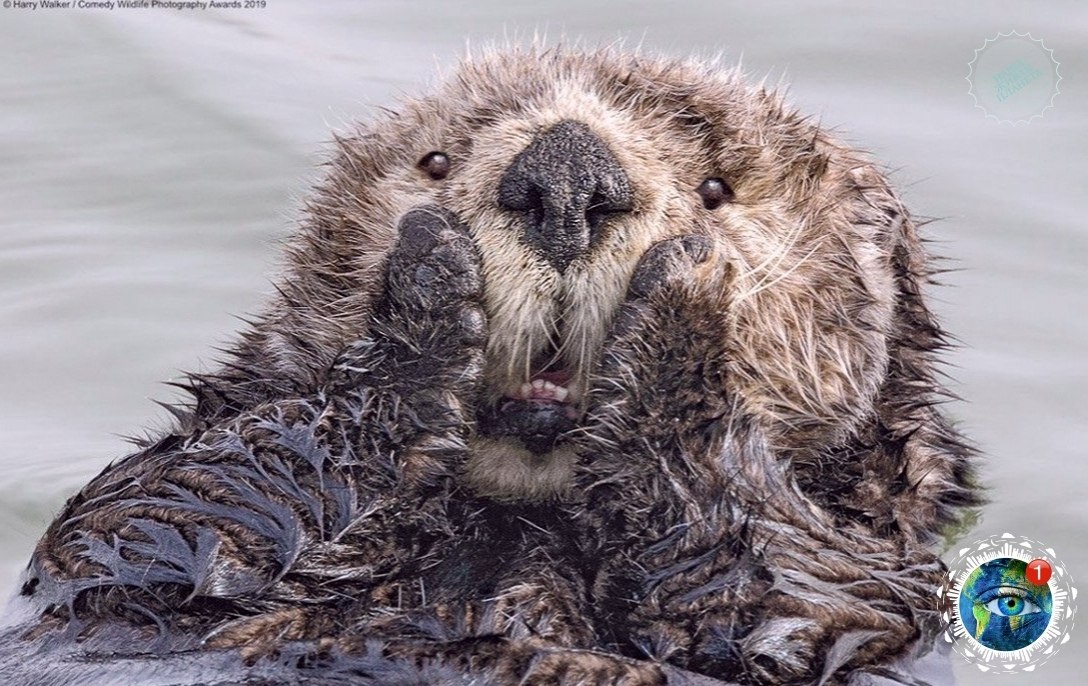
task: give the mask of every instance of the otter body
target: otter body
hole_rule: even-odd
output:
[[[9,615],[0,668],[9,683],[94,683],[126,678],[152,683],[802,684],[905,680],[938,631],[932,595],[943,569],[930,544],[959,508],[977,501],[970,485],[971,452],[938,412],[933,365],[945,338],[920,293],[929,272],[913,222],[875,166],[728,69],[614,52],[500,51],[467,62],[436,95],[411,102],[387,119],[344,138],[289,254],[280,296],[245,334],[220,373],[191,378],[193,401],[172,431],[108,468],[71,499],[41,539]]]

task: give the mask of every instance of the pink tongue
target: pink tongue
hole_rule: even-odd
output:
[[[567,386],[571,379],[571,373],[567,371],[556,371],[552,372],[542,372],[537,374],[532,377],[531,381],[540,380],[544,380],[559,386]]]

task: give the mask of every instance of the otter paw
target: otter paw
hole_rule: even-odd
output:
[[[701,381],[690,377],[713,367],[724,354],[728,295],[731,283],[731,268],[709,237],[688,235],[668,239],[654,244],[642,257],[631,278],[626,300],[616,314],[610,336],[603,352],[597,377],[614,380],[618,371],[633,372],[645,383],[666,380],[645,378],[665,374],[671,386]]]
[[[710,238],[694,235],[671,238],[654,245],[644,254],[631,279],[626,300],[618,310],[590,382],[589,434],[592,439],[619,440],[624,436],[650,437],[667,442],[695,437],[704,442],[709,436],[705,430],[726,414],[730,405],[727,398],[726,378],[729,347],[728,297],[731,286],[731,267]]]
[[[630,280],[626,300],[617,313],[613,327],[613,336],[617,337],[637,329],[643,329],[648,332],[663,331],[662,323],[674,319],[679,325],[695,327],[676,329],[698,335],[700,330],[720,325],[726,308],[731,277],[731,268],[709,237],[698,235],[686,235],[663,240],[653,245],[641,258]]]
[[[708,237],[696,235],[688,235],[669,239],[654,244],[642,257],[630,281],[628,299],[645,298],[656,292],[666,289],[672,283],[685,280],[691,277],[695,266],[706,263],[712,257],[713,243]]]
[[[399,223],[400,237],[387,258],[385,299],[376,309],[376,333],[413,345],[417,343],[424,347],[439,343],[451,353],[459,349],[482,346],[486,338],[486,322],[480,302],[483,284],[479,256],[466,227],[451,211],[433,205],[411,209]]]
[[[336,375],[330,394],[350,397],[356,389],[366,388],[368,393],[385,398],[380,402],[366,401],[368,411],[359,416],[366,453],[380,455],[396,450],[404,464],[417,464],[418,468],[403,468],[419,475],[436,474],[436,454],[447,455],[461,450],[460,437],[471,427],[488,328],[481,301],[483,284],[479,256],[464,224],[450,211],[431,205],[410,210],[399,223],[400,236],[386,259],[386,288],[375,307],[366,335],[348,347],[335,362]],[[423,456],[413,462],[411,455]]]
[[[403,306],[429,308],[442,307],[466,300],[479,299],[482,287],[478,254],[466,227],[451,211],[432,205],[411,209],[401,220],[399,226],[400,236],[388,259],[388,295]]]

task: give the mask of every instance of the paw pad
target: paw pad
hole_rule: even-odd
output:
[[[674,279],[683,278],[688,275],[693,267],[707,261],[712,255],[713,243],[707,236],[687,235],[664,240],[655,244],[643,255],[632,277],[629,288],[630,298],[644,298]]]
[[[477,253],[467,229],[451,211],[435,206],[425,206],[413,209],[404,215],[399,225],[399,239],[389,256],[388,277],[390,296],[401,302],[429,308],[478,297],[482,287]]]

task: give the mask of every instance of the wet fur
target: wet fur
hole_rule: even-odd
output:
[[[971,452],[941,415],[933,359],[946,342],[921,293],[931,273],[914,222],[873,164],[729,69],[618,52],[533,49],[487,53],[465,63],[438,92],[341,139],[289,255],[278,297],[245,333],[219,373],[190,379],[195,402],[170,433],[110,467],[70,500],[38,545],[20,597],[32,616],[9,633],[9,642],[57,655],[104,652],[155,662],[184,651],[241,656],[235,670],[264,670],[271,682],[336,676],[404,683],[686,683],[795,684],[893,674],[934,636],[931,594],[942,569],[930,545],[960,507],[977,502],[970,480]],[[604,245],[561,276],[517,239],[520,218],[496,208],[491,192],[503,170],[536,132],[566,118],[588,122],[629,173],[637,208],[611,221]],[[534,354],[555,343],[584,390],[584,418],[563,452],[542,458],[502,447],[475,435],[475,408],[526,378]],[[737,199],[714,212],[703,208],[693,190],[708,175],[727,178]],[[446,150],[455,165],[448,179],[433,182],[415,164],[429,150]],[[18,684],[18,660],[9,656],[0,666]]]

